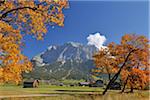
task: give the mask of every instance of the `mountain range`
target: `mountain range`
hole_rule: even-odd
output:
[[[74,42],[68,42],[61,45],[53,45],[49,46],[46,50],[32,58],[31,62],[33,63],[33,71],[29,73],[24,74],[24,77],[27,78],[46,79],[78,79],[76,80],[83,79],[88,79],[90,75],[91,71],[91,70],[94,66],[94,63],[92,59],[93,54],[97,52],[99,50],[94,46],[88,45],[84,45],[80,43]]]

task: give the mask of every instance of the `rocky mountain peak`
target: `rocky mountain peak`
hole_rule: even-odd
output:
[[[98,50],[96,47],[87,45],[84,45],[80,43],[74,42],[68,42],[62,45],[52,45],[48,47],[45,51],[39,54],[38,54],[34,57],[33,57],[32,61],[35,69],[34,70],[32,73],[32,74],[36,73],[35,74],[39,73],[39,75],[45,75],[45,78],[50,77],[54,77],[53,75],[59,79],[70,78],[74,79],[78,79],[87,78],[88,74],[89,75],[91,68],[93,68],[94,65],[92,59],[93,54],[97,52]],[[59,75],[56,74],[60,73],[59,74]],[[78,77],[81,76],[83,77]]]
[[[75,42],[68,42],[63,45],[69,45],[74,47],[78,47],[83,46],[81,43]]]

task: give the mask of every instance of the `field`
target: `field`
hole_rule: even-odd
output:
[[[149,91],[135,91],[135,93],[126,93],[122,94],[118,92],[120,91],[114,90],[109,91],[105,96],[103,96],[101,95],[103,90],[102,88],[95,88],[85,87],[81,87],[75,86],[77,87],[61,86],[56,86],[42,85],[38,88],[22,88],[22,86],[8,85],[3,85],[5,86],[0,86],[0,100],[148,100],[149,98]]]

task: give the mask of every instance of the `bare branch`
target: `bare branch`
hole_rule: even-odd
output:
[[[18,8],[12,9],[4,13],[0,16],[0,20],[1,20],[6,17],[9,13],[20,10],[26,9],[30,9],[34,11],[38,9],[35,7],[31,8],[33,7],[20,7]]]

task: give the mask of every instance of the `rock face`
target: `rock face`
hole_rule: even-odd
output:
[[[43,52],[32,58],[32,60],[31,60],[34,66],[34,68],[32,72],[24,75],[24,77],[30,78],[28,77],[43,79],[81,79],[88,79],[89,75],[90,75],[90,71],[94,66],[92,59],[93,54],[99,50],[93,46],[85,45],[78,43],[73,42],[69,42],[62,45],[53,45],[48,47],[46,51]]]

